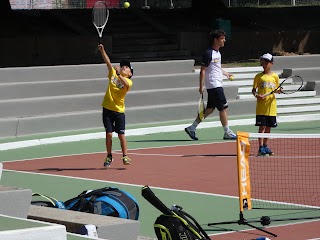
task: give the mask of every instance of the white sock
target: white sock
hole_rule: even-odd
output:
[[[195,130],[199,123],[195,121],[194,121],[191,126],[190,125],[191,130]]]
[[[230,127],[229,129],[228,125],[224,126],[223,126],[225,134],[226,132],[227,134],[230,130]]]

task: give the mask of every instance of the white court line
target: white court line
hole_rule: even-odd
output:
[[[67,178],[79,180],[89,181],[96,182],[116,184],[120,185],[136,187],[143,187],[144,185],[133,184],[129,183],[119,182],[110,181],[95,179],[86,178],[70,176],[66,176],[53,174],[41,173],[30,172],[14,170],[3,170],[6,172],[13,172],[27,174],[36,175],[40,175],[52,177]],[[199,194],[209,196],[215,196],[228,198],[237,199],[240,197],[227,195],[208,193],[195,191],[187,190],[174,189],[158,187],[148,185],[150,188],[155,189],[168,191],[181,192],[186,193]]]
[[[80,141],[105,138],[105,132],[98,133],[83,134],[68,136],[40,139],[21,141],[16,142],[4,143],[0,144],[0,150],[8,150],[29,147],[50,144],[70,142],[75,142]],[[181,124],[179,125],[165,126],[145,128],[136,129],[132,129],[126,130],[126,136],[139,136],[149,134],[169,132],[184,131],[182,130],[190,124]],[[278,117],[278,122],[302,122],[309,121],[320,120],[320,114],[310,114],[306,115],[283,116]],[[229,120],[229,126],[250,125],[254,125],[255,121],[255,118],[248,118],[250,119]],[[217,127],[221,125],[220,121],[213,121],[209,122],[204,122],[199,125],[197,129]]]

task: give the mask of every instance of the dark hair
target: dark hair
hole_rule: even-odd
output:
[[[221,37],[221,36],[225,36],[226,34],[226,32],[224,30],[220,29],[216,30],[215,30],[211,32],[210,33],[210,38],[213,42],[214,39],[217,39]]]

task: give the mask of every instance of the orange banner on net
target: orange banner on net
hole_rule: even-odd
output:
[[[250,145],[248,137],[249,137],[248,133],[242,132],[237,132],[237,153],[238,175],[238,179],[239,195],[240,211],[252,209],[251,200],[251,187],[250,182],[249,165]]]

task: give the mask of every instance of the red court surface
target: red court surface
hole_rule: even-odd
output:
[[[9,162],[4,163],[4,168],[10,170],[15,170],[77,177],[142,185],[148,185],[156,187],[202,192],[235,196],[238,196],[238,190],[236,154],[236,144],[232,142],[206,144],[155,148],[130,150],[129,155],[132,160],[132,165],[128,166],[124,166],[121,161],[121,154],[114,153],[114,161],[109,169],[102,168],[105,157],[105,153],[99,153],[56,157],[23,161]],[[309,222],[311,223],[297,224],[281,227],[276,227],[270,228],[270,231],[281,236],[275,239],[293,239],[299,240],[315,238],[320,236],[320,222]],[[264,234],[259,231],[253,231],[249,231],[225,234],[212,236],[212,239],[254,239]]]

